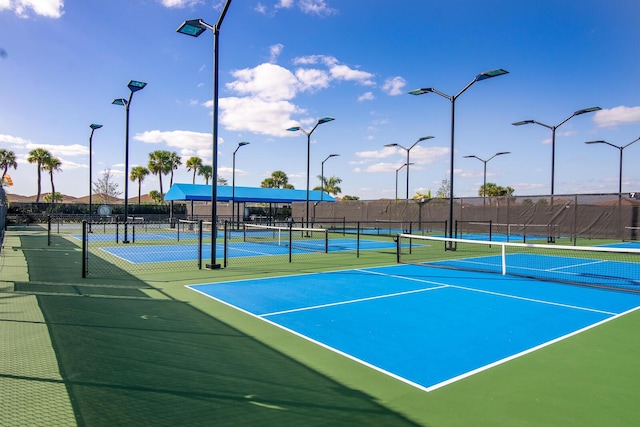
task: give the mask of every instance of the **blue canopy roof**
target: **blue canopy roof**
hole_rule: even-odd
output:
[[[241,187],[235,186],[235,202],[279,203],[306,202],[306,190],[267,188]],[[164,201],[211,201],[212,191],[211,185],[193,184],[183,184],[175,183],[164,196]],[[217,201],[230,201],[232,197],[232,186],[217,186]],[[326,193],[323,196],[319,190],[309,190],[309,201],[315,202],[320,201],[322,196],[322,201],[331,202],[335,202],[335,199]]]

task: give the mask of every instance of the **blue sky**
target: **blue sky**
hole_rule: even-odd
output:
[[[240,186],[257,186],[275,170],[283,170],[296,188],[306,189],[307,146],[304,133],[285,131],[291,125],[311,129],[319,117],[330,116],[336,120],[319,126],[311,137],[311,187],[318,185],[322,161],[330,154],[341,154],[325,162],[325,175],[342,178],[342,193],[366,199],[394,198],[396,170],[406,162],[406,151],[383,146],[394,143],[409,147],[422,136],[435,136],[412,149],[409,193],[436,191],[450,172],[450,102],[435,93],[412,97],[407,91],[427,86],[454,96],[480,72],[503,67],[509,74],[475,83],[456,102],[454,195],[475,196],[483,180],[483,162],[462,157],[471,154],[486,159],[500,151],[512,152],[487,163],[487,181],[514,188],[516,196],[550,193],[551,131],[539,125],[511,126],[513,122],[530,119],[555,126],[579,109],[600,105],[601,111],[575,117],[558,128],[556,142],[555,194],[617,192],[619,151],[604,145],[585,145],[584,141],[603,140],[622,146],[640,137],[640,56],[640,26],[636,25],[640,9],[636,0],[542,0],[527,3],[504,0],[477,1],[373,0],[234,0],[229,9],[220,32],[220,108],[218,174],[231,182],[232,154],[240,141],[251,142],[236,153],[236,184]],[[128,97],[127,83],[132,79],[147,82],[147,87],[134,95],[130,113],[130,167],[147,164],[149,152],[162,149],[178,152],[184,162],[195,154],[211,165],[212,32],[193,39],[175,32],[183,20],[200,18],[213,25],[220,16],[221,0],[0,0],[0,147],[16,152],[19,167],[9,172],[15,185],[7,191],[24,195],[36,194],[36,166],[26,162],[27,153],[35,147],[46,148],[62,160],[62,172],[55,174],[56,191],[78,197],[88,195],[88,142],[91,122],[105,125],[93,137],[94,181],[109,167],[124,191],[125,108],[110,104],[114,98]],[[640,191],[640,142],[624,150],[623,192]],[[142,193],[160,189],[157,177],[151,175],[143,182]],[[191,174],[183,165],[175,173],[175,182],[191,182]],[[405,195],[405,168],[399,172],[398,195]],[[44,176],[43,192],[50,191],[48,177]]]

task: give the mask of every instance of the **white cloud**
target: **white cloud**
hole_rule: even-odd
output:
[[[360,173],[370,173],[391,172],[395,172],[403,164],[389,163],[378,163],[369,166],[363,169],[361,168],[354,168],[353,172]]]
[[[337,11],[326,4],[325,0],[300,0],[299,3],[300,10],[304,13],[310,14],[325,15],[325,16],[330,15],[337,13]]]
[[[294,3],[294,0],[279,0],[275,7],[278,8],[285,8],[287,9],[292,7]]]
[[[373,74],[363,71],[353,69],[345,65],[335,65],[330,68],[330,72],[333,78],[340,80],[355,81],[361,84],[366,85],[373,85],[375,84],[372,79],[373,78]]]
[[[404,88],[406,85],[406,80],[399,76],[395,76],[397,77],[390,78],[386,80],[382,88],[382,90],[389,94],[393,96],[400,95],[404,93]]]
[[[300,83],[301,90],[306,90],[323,89],[329,87],[330,78],[328,74],[322,70],[314,69],[297,69],[295,75]]]
[[[335,57],[323,55],[307,55],[309,56],[298,57],[293,60],[294,65],[314,65],[320,63],[330,67],[338,63],[338,61]]]
[[[271,63],[275,63],[278,57],[281,53],[284,47],[284,45],[278,43],[278,44],[271,45],[269,49],[270,53],[270,61]]]
[[[32,150],[38,148],[44,149],[50,152],[54,156],[58,157],[65,156],[88,156],[89,153],[88,146],[78,145],[80,144],[66,145],[40,144],[30,143],[25,145],[25,149]]]
[[[183,150],[193,150],[185,152],[189,153],[193,152],[210,154],[212,145],[212,133],[205,133],[179,130],[171,131],[150,130],[135,135],[134,139],[142,142],[151,144],[164,143],[169,147],[173,147]]]
[[[241,70],[237,70],[232,73],[236,80],[226,85],[228,89],[240,94],[247,95],[270,101],[276,101],[290,99],[295,96],[298,83],[296,76],[286,69],[278,65],[265,63],[251,69],[247,68]]]
[[[358,97],[358,101],[362,102],[363,101],[374,100],[375,98],[375,97],[372,92],[367,92]]]
[[[286,131],[289,122],[291,124],[291,115],[295,113],[302,113],[303,111],[293,104],[285,100],[275,101],[271,101],[255,97],[229,97],[219,99],[219,103],[221,110],[220,121],[228,130],[243,131],[249,131],[261,134],[276,136],[286,136],[291,133]]]
[[[160,0],[160,2],[164,7],[171,8],[180,8],[191,7],[200,4],[204,3],[203,0]]]
[[[610,109],[605,109],[595,112],[593,119],[598,127],[613,127],[622,124],[640,122],[640,107],[631,107],[620,106]]]
[[[9,135],[0,134],[0,142],[5,143],[7,143],[11,145],[20,146],[25,146],[31,143],[30,141],[20,137],[17,137]]]
[[[391,156],[397,153],[398,149],[395,147],[383,147],[379,150],[365,151],[357,152],[354,154],[358,157],[367,159],[384,158]]]
[[[50,18],[60,18],[63,14],[64,0],[0,0],[0,11],[5,10],[11,10],[18,16],[22,18],[27,18],[29,14],[30,9],[34,14]]]

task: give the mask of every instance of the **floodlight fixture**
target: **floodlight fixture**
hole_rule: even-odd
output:
[[[501,68],[498,68],[480,73],[460,91],[455,95],[449,95],[430,87],[416,89],[408,92],[410,95],[420,95],[428,93],[435,93],[449,100],[451,104],[451,123],[450,162],[450,174],[449,183],[450,187],[449,192],[449,216],[448,231],[449,237],[453,237],[453,221],[454,199],[454,148],[455,138],[454,134],[455,130],[455,100],[476,82],[503,75],[509,72]],[[454,250],[454,247],[450,241],[447,249]]]

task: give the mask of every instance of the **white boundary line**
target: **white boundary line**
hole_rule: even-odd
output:
[[[425,280],[389,274],[362,269],[346,269],[323,272],[319,272],[259,278],[252,278],[220,283],[231,283],[275,279],[289,277],[299,277],[311,275],[354,271],[358,271],[370,274],[380,275],[438,285],[438,287],[428,289],[433,290],[448,287],[491,294],[498,296],[527,300],[581,310],[590,311],[612,315],[610,317],[570,333],[515,354],[488,364],[428,387],[423,386],[408,379],[388,371],[298,332],[265,318],[266,315],[257,315],[199,290],[193,287],[208,285],[213,285],[217,283],[208,283],[189,285],[184,286],[198,293],[257,319],[264,321],[274,326],[356,362],[411,386],[426,392],[430,392],[507,362],[518,358],[611,321],[640,309],[638,306],[618,314],[581,307],[567,305],[497,293]],[[373,268],[393,267],[398,265],[388,265]]]

